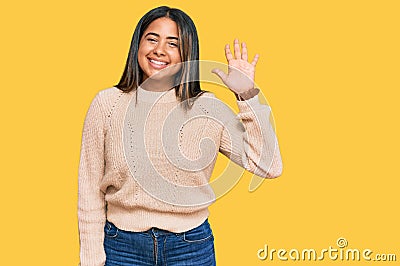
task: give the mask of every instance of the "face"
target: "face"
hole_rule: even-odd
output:
[[[168,18],[163,17],[153,21],[144,32],[139,44],[138,57],[138,62],[143,74],[143,78],[142,82],[153,75],[164,69],[161,74],[152,77],[158,79],[163,78],[170,81],[173,80],[173,76],[179,71],[180,67],[181,59],[179,45],[179,37],[177,25],[175,22]],[[170,67],[176,64],[178,64],[176,67]]]

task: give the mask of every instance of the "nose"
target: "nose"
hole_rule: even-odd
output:
[[[161,43],[160,43],[154,47],[153,53],[158,56],[166,55],[165,54],[164,45]]]

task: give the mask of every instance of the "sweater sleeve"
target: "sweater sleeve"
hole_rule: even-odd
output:
[[[258,95],[245,101],[237,101],[239,112],[236,117],[224,126],[221,138],[220,151],[234,162],[245,168],[247,170],[261,177],[268,178],[274,178],[280,176],[282,172],[282,163],[277,138],[270,122],[270,117],[271,111],[269,106],[260,103]]]
[[[105,213],[105,201],[104,194],[100,189],[100,182],[104,173],[104,114],[100,102],[100,94],[97,94],[93,100],[88,110],[84,123],[82,138],[78,179],[78,220],[80,243],[80,266],[103,266],[105,262],[105,254],[103,246],[104,236],[104,227],[106,218]]]

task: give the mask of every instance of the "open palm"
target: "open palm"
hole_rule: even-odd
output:
[[[254,88],[255,67],[257,63],[259,56],[260,55],[256,54],[252,62],[248,62],[248,57],[247,46],[243,41],[241,49],[240,48],[239,40],[235,38],[234,43],[234,56],[231,52],[229,44],[225,45],[225,52],[226,58],[228,62],[228,74],[224,73],[222,70],[217,68],[212,70],[212,72],[218,75],[226,86],[230,89],[236,94],[240,94]]]

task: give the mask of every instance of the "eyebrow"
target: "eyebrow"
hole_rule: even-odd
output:
[[[160,35],[156,33],[152,32],[150,32],[146,34],[145,37],[147,37],[149,35],[153,35],[157,37],[160,37]],[[179,38],[178,37],[170,36],[165,39],[170,39],[177,40],[178,42]]]

